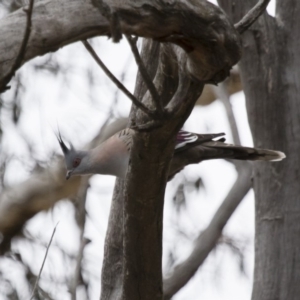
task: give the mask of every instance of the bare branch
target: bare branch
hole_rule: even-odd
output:
[[[17,69],[20,67],[23,60],[25,56],[26,49],[31,32],[32,22],[32,15],[34,3],[34,0],[30,0],[28,9],[24,7],[23,10],[27,15],[27,21],[23,40],[19,51],[15,61],[11,68],[9,72],[3,79],[0,86],[0,93],[4,92],[11,87],[6,86],[14,75]]]
[[[136,45],[136,41],[129,35],[125,35],[128,42],[130,46],[136,62],[138,66],[139,71],[152,97],[153,101],[155,105],[155,110],[160,117],[164,116],[163,115],[164,110],[161,99],[155,86],[153,83],[141,58],[138,50]]]
[[[259,0],[259,2],[242,18],[239,22],[234,25],[237,31],[241,34],[245,32],[259,17],[266,9],[270,1],[271,0]]]
[[[48,254],[49,249],[51,245],[54,235],[56,231],[56,229],[58,225],[58,223],[57,223],[53,230],[49,243],[47,247],[43,262],[38,276],[33,289],[31,298],[30,299],[32,300],[34,298],[38,284],[43,268]]]
[[[204,84],[196,84],[186,69],[181,67],[186,60],[182,56],[186,55],[181,48],[180,52],[176,52],[180,57],[169,57],[169,64],[178,66],[175,71],[180,73],[179,80],[171,83],[176,86],[170,87],[170,81],[162,78],[167,75],[164,68],[159,67],[155,77],[155,83],[162,82],[160,89],[166,89],[165,93],[174,94],[172,101],[175,105],[180,102],[179,110],[174,118],[166,120],[163,126],[154,131],[147,133],[136,132],[132,137],[132,147],[130,153],[130,162],[125,181],[123,219],[124,232],[123,247],[123,279],[122,298],[129,299],[162,300],[162,272],[161,268],[162,246],[162,225],[164,194],[169,172],[169,166],[173,155],[175,136],[192,110],[196,101],[201,93]],[[139,114],[132,114],[132,122],[142,124],[147,120]],[[152,101],[150,93],[145,93],[143,103],[151,103]],[[149,258],[149,250],[153,254]],[[143,154],[141,158],[139,153]]]
[[[205,0],[194,1],[190,0],[172,2],[172,6],[166,1],[158,1],[143,0],[144,5],[139,5],[136,1],[130,0],[122,1],[112,0],[107,2],[111,11],[118,17],[121,33],[154,39],[161,42],[170,42],[184,48],[188,58],[184,67],[190,75],[201,81],[219,82],[225,79],[231,67],[240,59],[241,53],[240,37],[221,9]],[[34,22],[27,50],[23,62],[43,54],[54,51],[68,44],[96,36],[110,36],[111,25],[106,17],[99,13],[99,9],[95,5],[95,1],[83,1],[77,0],[61,2],[60,0],[41,0],[34,5]],[[22,40],[22,31],[26,23],[23,11],[19,10],[0,20],[0,34],[2,38],[0,42],[0,82],[2,82],[15,60],[18,47]],[[46,9],[48,18],[43,17]],[[72,26],[75,18],[77,26]],[[202,28],[196,31],[195,28]]]
[[[101,278],[101,300],[120,300],[122,296],[123,278],[123,238],[124,234],[123,221],[123,197],[125,181],[117,179],[116,182],[113,197],[110,211],[107,231],[105,239],[104,255]],[[159,43],[149,39],[144,39],[143,42],[141,52],[141,56],[146,66],[151,78],[154,78],[158,68],[159,52],[162,46]],[[136,79],[136,84],[134,94],[139,100],[143,98],[147,90],[145,83],[141,77],[139,72]],[[136,107],[132,106],[131,115],[135,114]]]
[[[187,105],[187,101],[190,97],[190,90],[192,89],[195,82],[189,75],[186,71],[180,70],[180,75],[178,79],[178,87],[172,98],[167,105],[166,108],[167,113],[173,117],[179,117],[182,112],[184,111],[184,107]],[[175,55],[179,67],[185,65],[187,57],[184,51],[177,47],[173,46],[173,52]],[[204,87],[204,83],[197,81],[196,85],[198,86],[198,97],[194,101],[194,105],[200,96],[202,92]]]
[[[151,110],[148,108],[142,103],[124,86],[110,71],[103,62],[89,43],[85,40],[86,41],[82,41],[82,42],[87,50],[89,52],[96,62],[102,69],[105,73],[121,91],[133,102],[133,104],[143,111],[145,113],[153,118],[156,118],[156,112]]]
[[[169,299],[181,289],[191,279],[215,246],[220,236],[225,225],[237,207],[251,188],[251,177],[252,169],[249,164],[245,166],[245,163],[240,163],[240,167],[236,181],[221,205],[215,214],[207,228],[202,232],[196,240],[194,249],[188,258],[183,262],[177,266],[175,268],[173,272],[168,278],[164,279],[164,299]]]

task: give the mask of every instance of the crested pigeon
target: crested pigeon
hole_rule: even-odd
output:
[[[187,165],[199,163],[204,160],[215,159],[261,160],[262,161],[279,161],[285,158],[284,152],[239,146],[224,143],[224,133],[212,134],[198,134],[180,130],[177,135],[174,152],[169,172],[169,180]],[[57,137],[61,148],[63,152],[67,169],[66,178],[67,179],[74,175],[95,174],[105,174],[125,178],[126,173],[129,161],[129,154],[132,142],[133,129],[127,128],[120,131],[105,141],[95,148],[87,151],[76,151],[72,145],[68,148],[62,139],[59,133]]]

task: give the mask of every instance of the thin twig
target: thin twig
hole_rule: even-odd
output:
[[[6,86],[8,83],[14,75],[16,71],[20,66],[24,58],[26,51],[25,52],[28,43],[31,32],[32,22],[32,15],[34,3],[34,0],[30,0],[28,9],[24,7],[23,10],[27,15],[27,19],[25,31],[24,36],[19,52],[13,65],[11,68],[10,72],[3,78],[3,83],[1,87],[0,85],[0,94],[10,88]]]
[[[125,35],[131,48],[133,54],[137,64],[142,77],[151,95],[156,108],[157,113],[161,116],[163,116],[164,110],[160,97],[156,88],[148,73],[146,68],[141,58],[138,50],[136,44],[136,39],[133,38],[129,35]]]
[[[271,0],[259,0],[259,1],[240,21],[234,25],[237,31],[241,34],[245,32],[258,18],[265,10],[268,5],[270,1]]]
[[[92,47],[87,40],[82,41],[82,42],[87,50],[89,52],[96,62],[102,69],[105,73],[115,84],[134,104],[136,106],[140,109],[145,113],[155,119],[157,118],[157,115],[155,111],[151,110],[142,103],[124,86],[110,71],[105,65],[103,62]]]
[[[216,96],[221,101],[225,108],[228,121],[229,122],[232,135],[234,144],[237,145],[241,145],[240,137],[237,124],[232,107],[230,100],[230,96],[228,92],[226,84],[223,82],[218,85],[220,86],[214,86],[213,89]]]
[[[32,300],[36,292],[36,291],[41,274],[47,257],[48,253],[50,247],[57,227],[59,222],[58,222],[54,228],[50,240],[48,244],[44,258],[42,265],[40,269],[40,271],[35,283],[30,300]]]

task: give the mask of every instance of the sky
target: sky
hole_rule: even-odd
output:
[[[119,92],[93,61],[80,42],[61,49],[53,54],[66,72],[61,71],[55,76],[46,71],[35,74],[36,66],[46,64],[48,56],[39,57],[24,65],[18,74],[23,78],[27,92],[21,98],[23,110],[18,126],[11,122],[9,113],[5,112],[1,115],[4,134],[2,147],[3,151],[10,154],[12,161],[6,174],[5,181],[7,185],[14,185],[23,181],[30,176],[32,164],[27,143],[32,144],[34,157],[41,161],[48,161],[53,153],[62,154],[53,131],[59,126],[63,136],[73,143],[75,148],[79,148],[87,142],[96,134],[114,105],[113,113],[114,117],[127,116],[131,105],[129,100]],[[187,167],[168,184],[166,193],[164,223],[164,271],[168,270],[168,258],[171,252],[177,259],[177,263],[184,260],[193,248],[193,240],[208,224],[236,178],[236,173],[232,165],[223,161],[211,161]],[[248,300],[251,296],[251,291],[254,253],[254,196],[251,190],[236,211],[224,230],[225,235],[233,237],[245,252],[245,274],[241,275],[237,258],[226,246],[222,246],[211,254],[194,277],[173,299],[178,300]],[[74,208],[68,201],[61,201],[50,211],[40,213],[29,221],[25,228],[33,235],[47,244],[55,225],[59,223],[43,273],[45,277],[55,270],[56,276],[63,279],[65,273],[72,274],[74,267],[60,252],[57,246],[61,247],[68,253],[76,254],[79,246],[79,232],[74,220]],[[93,241],[86,248],[84,255],[87,268],[86,276],[91,280],[91,299],[97,299],[100,291],[100,273],[102,262],[104,240],[115,178],[110,176],[96,175],[91,179],[86,206],[88,217],[84,235]],[[125,72],[124,84],[131,90],[134,88],[136,67],[128,46],[124,39],[118,44],[114,44],[106,38],[93,39],[93,45],[101,58],[118,78]],[[221,102],[216,101],[208,107],[196,107],[184,126],[185,130],[202,133],[213,132],[227,132],[227,141],[232,142],[229,125]],[[251,147],[253,143],[248,123],[243,92],[232,96],[231,101],[239,129],[242,144]],[[184,178],[193,182],[199,177],[203,179],[205,189],[197,191],[187,186],[184,191],[188,200],[179,214],[173,206],[173,197],[178,186]],[[22,247],[24,259],[38,272],[44,256],[44,247],[16,242],[14,248]],[[68,291],[64,287],[59,287],[56,300],[68,299]],[[5,270],[11,270],[12,266],[7,260],[1,261]],[[268,7],[268,13],[274,14],[274,0]],[[12,98],[13,90],[4,94],[7,102]],[[20,278],[21,270],[17,270],[9,275]],[[41,284],[45,287],[49,286],[49,281],[41,279]],[[20,290],[26,286],[20,282]]]

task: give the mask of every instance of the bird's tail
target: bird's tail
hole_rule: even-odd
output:
[[[254,148],[239,146],[228,144],[218,141],[212,141],[210,142],[204,142],[201,146],[203,153],[203,160],[210,159],[222,158],[244,160],[251,160],[256,161],[254,160],[267,161],[280,161],[286,157],[284,153],[279,151],[264,149]]]

